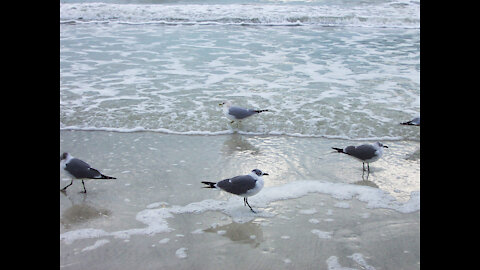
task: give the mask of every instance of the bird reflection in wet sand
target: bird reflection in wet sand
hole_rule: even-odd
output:
[[[260,245],[260,243],[264,241],[263,236],[263,232],[260,224],[252,222],[240,223],[233,222],[229,224],[221,226],[212,227],[204,230],[206,232],[216,233],[223,236],[228,238],[232,241],[237,243],[248,244],[252,245],[254,248]]]
[[[362,174],[362,179],[363,180],[352,183],[358,185],[368,186],[376,188],[379,188],[379,186],[372,181],[369,181],[368,178],[370,173],[368,170],[367,172],[363,171]]]
[[[230,155],[236,152],[240,152],[251,153],[252,155],[256,155],[260,152],[259,148],[251,144],[248,140],[244,138],[240,135],[236,133],[230,136],[224,143],[222,149],[222,153],[224,153],[228,155]]]
[[[80,203],[75,203],[69,198],[72,203],[72,206],[64,210],[61,215],[60,222],[67,229],[74,225],[79,224],[103,217],[107,217],[111,215],[111,210],[105,208],[101,208],[90,205],[83,201]]]

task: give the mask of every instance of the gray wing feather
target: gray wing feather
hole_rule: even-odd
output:
[[[238,119],[242,119],[252,115],[256,113],[255,110],[251,109],[246,109],[234,106],[229,108],[229,114],[234,116],[234,117]]]
[[[370,145],[361,145],[356,147],[354,146],[349,146],[344,149],[344,152],[347,154],[362,160],[364,160],[372,158],[375,156],[376,149]]]
[[[101,176],[100,172],[92,168],[91,168],[89,164],[79,159],[75,158],[73,158],[70,162],[66,164],[65,170],[67,171],[75,177],[78,178],[97,178],[101,177]]]
[[[238,176],[220,181],[217,183],[217,187],[221,188],[221,189],[226,191],[237,195],[244,194],[249,190],[255,187],[256,183],[255,179],[248,175],[241,175],[243,176]]]

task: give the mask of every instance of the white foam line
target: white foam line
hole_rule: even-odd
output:
[[[64,126],[59,128],[60,130],[71,131],[102,131],[124,133],[147,132],[153,132],[177,135],[188,135],[211,136],[225,135],[237,133],[242,135],[251,136],[283,136],[305,138],[320,138],[335,139],[357,141],[395,141],[404,140],[405,138],[398,136],[367,137],[361,138],[351,138],[347,136],[335,135],[320,135],[310,134],[292,133],[276,131],[258,132],[248,132],[235,130],[205,131],[175,131],[164,128],[150,129],[142,127],[126,128],[104,127],[88,127],[68,126]]]
[[[137,213],[136,220],[148,225],[144,228],[136,228],[112,232],[107,232],[100,229],[88,228],[70,231],[60,234],[60,240],[64,240],[67,245],[78,239],[97,238],[108,236],[125,239],[133,235],[153,235],[159,233],[170,232],[174,230],[168,226],[167,219],[174,217],[173,214],[200,214],[209,211],[219,211],[231,217],[234,222],[242,223],[250,221],[258,217],[273,217],[275,214],[258,209],[260,207],[266,207],[273,202],[290,199],[299,198],[311,193],[327,194],[337,199],[347,200],[356,199],[366,203],[368,208],[378,208],[391,209],[403,213],[411,213],[420,210],[420,191],[412,192],[409,200],[404,203],[399,202],[387,192],[372,187],[341,183],[335,183],[319,181],[296,181],[279,186],[263,188],[265,189],[256,196],[250,199],[250,204],[257,208],[258,213],[254,214],[247,208],[243,206],[243,201],[234,195],[228,200],[221,201],[209,199],[180,206],[165,207],[153,209],[151,207],[155,204],[149,204],[147,208]]]
[[[93,245],[86,247],[82,249],[82,252],[93,250],[110,242],[109,240],[103,239],[99,239],[101,240],[97,240]]]

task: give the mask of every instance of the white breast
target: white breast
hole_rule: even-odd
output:
[[[223,109],[223,112],[226,117],[231,120],[236,120],[236,118],[232,115],[229,114],[229,106],[227,107],[226,105]]]
[[[377,161],[383,154],[383,150],[382,148],[378,148],[375,153],[375,156],[370,159],[365,160],[365,162],[370,163]]]
[[[263,178],[257,176],[257,180],[254,188],[250,190],[245,194],[242,196],[247,197],[255,195],[260,192],[261,189],[263,188],[264,184]]]

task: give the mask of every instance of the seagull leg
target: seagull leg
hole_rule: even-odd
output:
[[[367,171],[366,179],[365,176],[365,171],[363,171],[362,174],[362,178],[364,181],[368,181],[369,173],[369,171]]]
[[[253,213],[256,213],[249,204],[247,199],[245,196],[244,201],[249,207],[250,209]]]
[[[362,163],[363,169],[364,172],[365,170],[364,162]]]
[[[246,206],[246,197],[244,197],[244,206]]]
[[[370,172],[369,165],[369,163],[367,163],[368,172]]]
[[[61,191],[65,191],[67,188],[68,187],[71,185],[72,185],[73,181],[73,179],[72,177],[71,183],[66,186],[65,187],[61,189]]]
[[[87,193],[84,185],[84,180],[82,178],[82,184],[84,189],[84,193]]]

